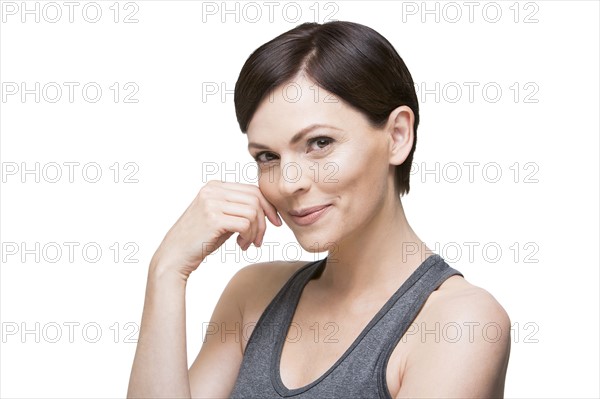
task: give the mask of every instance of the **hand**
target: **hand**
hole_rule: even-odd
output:
[[[212,180],[202,187],[192,202],[167,233],[159,247],[154,255],[153,260],[159,263],[164,267],[174,268],[186,279],[208,255],[218,249],[234,232],[238,232],[237,243],[243,250],[247,250],[252,242],[256,246],[261,246],[266,228],[265,216],[276,226],[281,226],[282,222],[274,206],[267,201],[257,186],[248,184],[224,182]]]

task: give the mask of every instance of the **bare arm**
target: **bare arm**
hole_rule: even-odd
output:
[[[240,298],[245,296],[244,291],[248,275],[255,265],[241,269],[235,274],[226,287],[217,304],[210,320],[199,354],[190,368],[189,373],[191,393],[193,398],[222,398],[229,397],[236,381],[243,356],[241,337],[243,316],[242,311],[243,305]]]
[[[211,318],[201,350],[189,371],[190,385],[193,398],[221,398],[230,397],[237,379],[243,358],[243,346],[247,344],[254,330],[248,327],[255,326],[260,316],[284,284],[298,268],[307,263],[302,261],[294,262],[275,262],[256,263],[240,269],[231,279],[218,302]]]
[[[128,398],[170,397],[191,398],[188,374],[186,343],[185,298],[186,280],[153,261],[149,267],[145,300],[141,326],[127,394]]]
[[[191,398],[190,375],[187,367],[185,291],[188,277],[209,254],[222,245],[233,233],[238,232],[237,244],[245,251],[252,243],[260,247],[265,231],[265,216],[276,226],[282,225],[276,210],[264,197],[257,187],[245,184],[211,181],[204,186],[190,205],[166,235],[153,257],[148,270],[146,293],[139,338],[130,377],[127,398],[148,397]],[[214,339],[209,341],[192,367],[192,374],[194,378],[194,395],[199,394],[203,396],[218,395],[231,384],[241,360],[240,345],[218,345]],[[223,293],[213,315],[213,321],[240,324],[241,320],[236,292],[239,285],[235,277]],[[221,374],[213,372],[218,361],[226,365],[228,372]]]

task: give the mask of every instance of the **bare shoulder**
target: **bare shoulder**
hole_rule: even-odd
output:
[[[256,323],[268,305],[283,286],[292,276],[297,270],[311,262],[307,261],[272,261],[252,264],[244,267],[238,271],[232,279],[235,280],[237,301],[242,315],[244,327],[250,324]],[[245,331],[252,331],[251,327]],[[246,341],[250,337],[245,337]]]
[[[502,327],[510,328],[510,319],[506,311],[503,307],[493,295],[485,289],[472,284],[462,277],[457,275],[450,277],[436,290],[430,296],[429,310],[426,314],[426,317],[430,317],[432,321],[437,320],[441,322],[471,322],[496,323]]]
[[[484,289],[470,283],[461,276],[451,276],[436,290],[432,293],[415,321],[417,332],[410,337],[408,355],[400,377],[401,387],[396,398],[403,398],[419,396],[438,397],[502,397],[510,352],[510,319],[506,311],[491,293]],[[435,378],[436,384],[425,384]],[[472,382],[467,385],[463,384],[467,380]]]

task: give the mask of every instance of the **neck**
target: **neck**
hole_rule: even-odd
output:
[[[385,200],[380,210],[367,224],[352,235],[347,237],[329,252],[325,269],[319,279],[320,283],[330,294],[345,298],[386,294],[388,296],[395,291],[432,252],[426,246],[417,236],[408,223],[400,199],[394,195]]]

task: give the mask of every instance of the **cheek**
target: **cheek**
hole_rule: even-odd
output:
[[[325,178],[324,181],[328,180],[337,181],[337,185],[346,187],[351,190],[355,190],[364,186],[369,186],[374,188],[378,186],[378,181],[384,178],[387,165],[382,165],[383,156],[372,149],[366,148],[349,148],[343,151],[339,151],[331,159],[331,163],[322,168],[322,174]]]
[[[368,215],[381,205],[381,202],[387,187],[387,178],[389,171],[389,167],[385,162],[385,157],[379,151],[367,151],[363,150],[342,156],[336,161],[339,165],[339,169],[336,174],[338,183],[333,184],[326,188],[330,193],[337,191],[343,198],[343,209],[354,217],[362,218],[362,215]]]
[[[267,200],[278,209],[277,198],[278,200],[276,183],[274,171],[264,168],[260,173],[258,181],[258,185],[259,189],[263,195]]]

